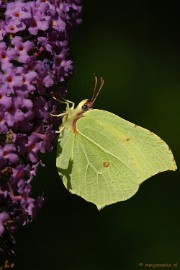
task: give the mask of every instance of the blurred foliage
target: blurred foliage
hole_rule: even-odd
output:
[[[180,96],[180,29],[179,0],[161,0],[157,1],[141,0],[134,0],[95,1],[85,0],[83,4],[83,22],[73,39],[72,49],[74,61],[74,75],[68,85],[68,99],[78,102],[83,99],[91,97],[93,86],[93,74],[95,73],[105,79],[105,85],[94,107],[113,112],[128,120],[151,130],[160,136],[170,145],[178,166],[180,162],[180,108],[179,104]],[[63,270],[120,270],[139,269],[139,263],[178,263],[180,268],[180,257],[179,253],[180,239],[179,229],[180,225],[180,216],[178,207],[180,202],[180,181],[179,171],[158,174],[142,184],[137,194],[129,200],[110,206],[99,212],[93,205],[74,195],[67,192],[59,178],[55,166],[55,152],[43,157],[47,167],[40,169],[38,176],[34,181],[34,194],[40,194],[44,192],[46,196],[44,207],[35,221],[30,225],[19,230],[17,238],[19,254],[17,256],[16,266],[18,270],[40,270],[44,269]]]

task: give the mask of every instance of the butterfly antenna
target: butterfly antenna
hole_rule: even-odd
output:
[[[60,94],[60,97],[57,97],[55,96],[51,93],[52,98],[58,102],[61,103],[63,103],[67,100],[62,96]]]
[[[94,92],[93,94],[93,98],[91,99],[92,105],[94,103],[98,96],[100,92],[103,87],[104,83],[104,80],[101,76],[100,80],[101,80],[100,86],[95,96]],[[95,83],[97,87],[97,77],[95,75],[96,78],[96,80]]]
[[[98,80],[96,75],[94,73],[94,81],[95,79],[94,85],[93,94],[91,100],[92,103],[95,98],[96,94],[97,82]]]

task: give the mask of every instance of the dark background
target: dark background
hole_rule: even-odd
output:
[[[180,166],[180,67],[180,7],[179,0],[125,0],[101,0],[95,1],[89,0],[83,2],[83,23],[75,36],[71,45],[74,62],[74,76],[69,82],[68,99],[78,102],[83,99],[91,97],[93,86],[93,73],[104,77],[105,85],[94,107],[110,111],[132,122],[147,128],[153,131],[165,140],[172,149],[178,166]],[[43,157],[47,168],[40,169],[38,175],[33,184],[34,195],[44,192],[46,196],[46,201],[43,208],[37,218],[32,224],[21,228],[16,236],[19,253],[16,264],[18,270],[40,270],[44,269],[63,270],[117,270],[144,269],[138,263],[179,263],[176,269],[180,269],[180,255],[179,251],[180,243],[180,216],[179,212],[180,198],[180,171],[161,173],[151,178],[142,184],[137,194],[130,199],[107,207],[100,212],[91,204],[65,190],[55,168],[55,152]]]

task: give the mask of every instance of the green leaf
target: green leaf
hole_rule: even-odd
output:
[[[159,137],[150,131],[125,120],[107,111],[88,108],[86,112],[82,105],[90,104],[85,100],[78,105],[76,109],[68,107],[65,115],[63,119],[63,123],[60,129],[63,130],[58,140],[57,157],[56,165],[59,173],[66,188],[72,193],[80,196],[86,200],[93,203],[100,209],[107,205],[126,200],[133,196],[137,191],[141,183],[150,177],[160,172],[168,170],[176,170],[176,165],[171,151],[166,143]]]

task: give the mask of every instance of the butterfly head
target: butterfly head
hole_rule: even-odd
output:
[[[93,103],[94,102],[92,102],[88,99],[84,99],[86,100],[83,100],[79,103],[77,107],[78,111],[85,112],[90,110],[91,108],[92,110]]]

